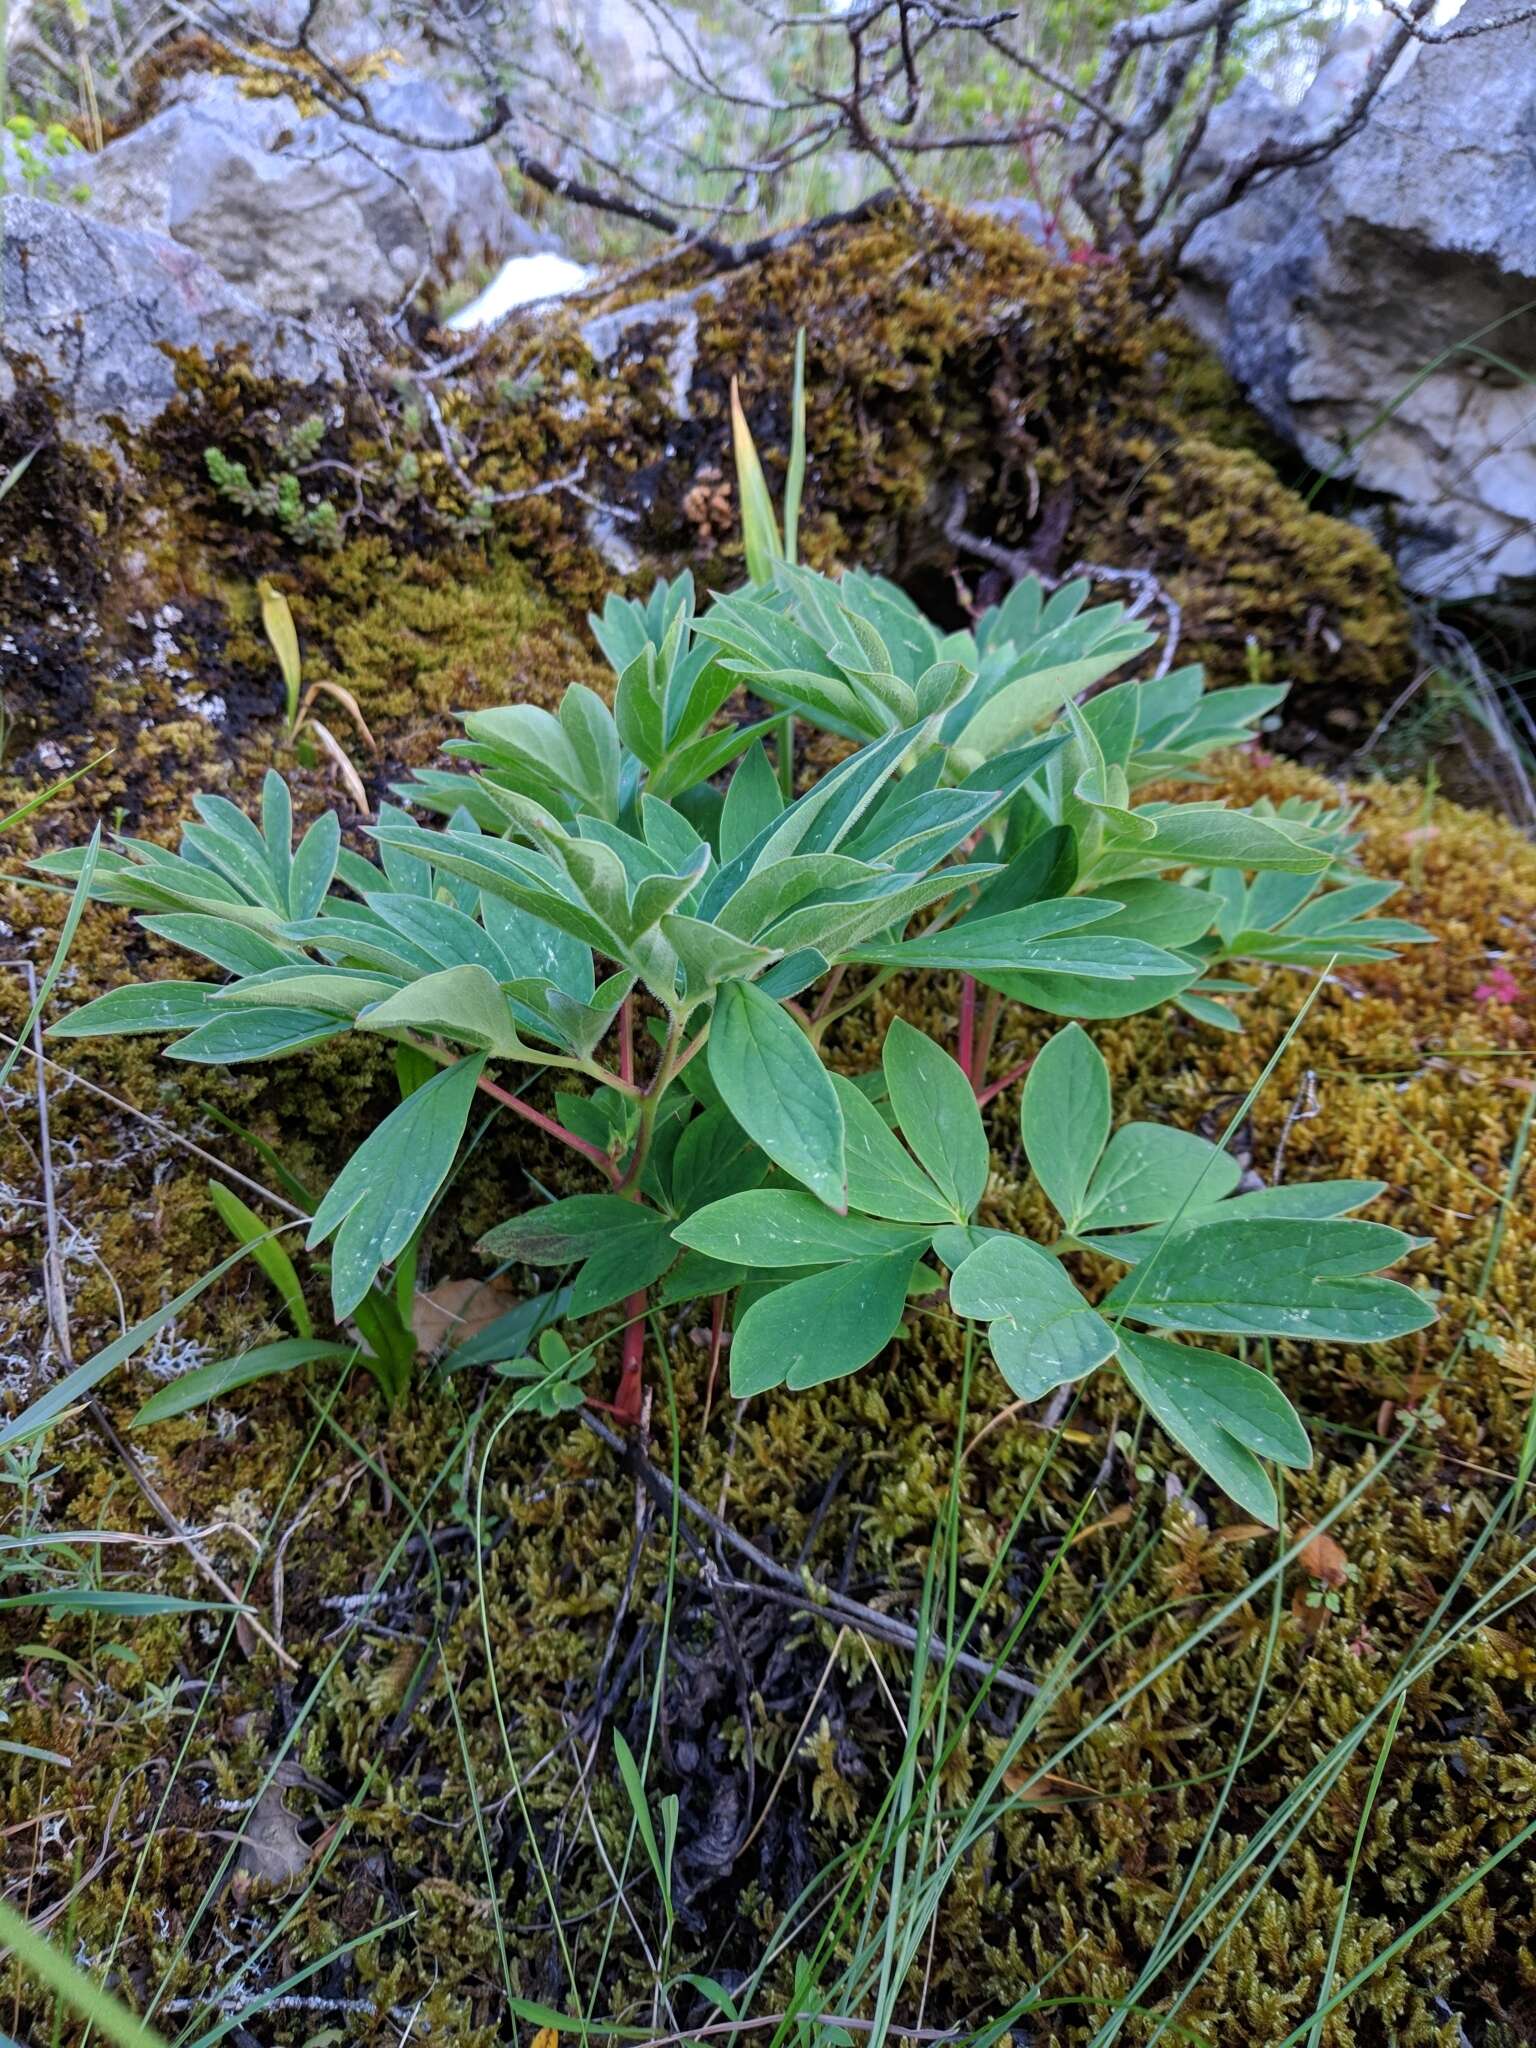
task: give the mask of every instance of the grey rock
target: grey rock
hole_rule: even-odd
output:
[[[1182,306],[1188,318],[1217,348],[1258,409],[1318,469],[1380,495],[1405,583],[1424,596],[1455,601],[1506,593],[1536,572],[1536,314],[1526,309],[1536,298],[1536,17],[1423,49],[1378,99],[1360,133],[1319,165],[1282,172],[1197,230],[1184,256]],[[1250,147],[1259,120],[1305,133],[1345,105],[1370,49],[1360,33],[1331,58],[1300,109],[1238,107],[1226,134],[1207,139],[1207,153]],[[1468,0],[1455,25],[1503,22],[1508,0]]]
[[[266,308],[298,315],[349,310],[392,311],[430,277],[446,282],[468,269],[548,246],[513,209],[501,172],[488,148],[436,149],[396,140],[324,112],[305,118],[288,96],[248,98],[232,78],[199,76],[179,81],[168,106],[88,160],[89,212],[121,226],[154,228],[194,251]],[[435,83],[402,77],[369,88],[374,112],[382,125],[410,137],[456,140],[472,128]]]
[[[272,316],[181,244],[157,234],[103,224],[73,208],[30,197],[7,194],[0,202],[0,360],[37,357],[78,432],[87,438],[106,438],[106,422],[115,417],[135,429],[153,420],[176,394],[174,367],[166,347],[244,346],[256,372],[299,383],[340,382],[342,368],[333,347],[289,318]]]

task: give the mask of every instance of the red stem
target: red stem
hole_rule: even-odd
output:
[[[983,1107],[1008,1087],[1028,1073],[1033,1063],[1032,1057],[1011,1069],[995,1082],[978,1092],[976,1099],[979,1107]]]
[[[641,1420],[643,1400],[643,1366],[647,1293],[643,1288],[626,1299],[620,1378],[611,1412],[620,1424],[635,1425]],[[492,1098],[594,1163],[603,1171],[612,1186],[618,1188],[624,1177],[609,1156],[482,1075],[477,1086]],[[627,1055],[625,1079],[632,1078],[632,1042],[626,1028],[620,1043]],[[630,1011],[626,1001],[625,1014],[626,1025]]]
[[[627,996],[621,1005],[619,1023],[619,1041],[620,1075],[624,1082],[634,1084],[633,1005],[633,996]]]
[[[718,1294],[712,1299],[711,1314],[710,1354],[702,1430],[707,1432],[724,1340],[725,1295]]]
[[[643,1405],[643,1370],[646,1304],[646,1291],[642,1288],[626,1299],[624,1310],[627,1319],[623,1334],[620,1377],[611,1412],[618,1423],[633,1426],[640,1422]]]
[[[496,1101],[588,1159],[602,1171],[612,1185],[617,1186],[621,1178],[619,1170],[613,1161],[597,1147],[567,1130],[557,1122],[481,1074],[477,1087]]]
[[[958,1062],[969,1081],[973,1079],[974,1042],[976,1011],[976,983],[974,977],[966,973],[962,976],[961,985],[957,1054]]]

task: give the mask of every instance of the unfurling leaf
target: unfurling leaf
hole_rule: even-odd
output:
[[[302,666],[297,631],[287,599],[269,580],[260,579],[258,589],[263,629],[277,659],[285,690],[287,723],[292,727],[297,717],[302,678]]]

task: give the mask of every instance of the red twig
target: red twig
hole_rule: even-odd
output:
[[[627,1320],[623,1332],[620,1378],[610,1413],[622,1424],[633,1426],[640,1421],[644,1398],[643,1372],[646,1302],[646,1291],[641,1289],[627,1298],[624,1307]]]

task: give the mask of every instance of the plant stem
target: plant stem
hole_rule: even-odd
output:
[[[622,1340],[620,1377],[610,1412],[619,1424],[634,1426],[641,1420],[644,1402],[644,1341],[647,1297],[645,1289],[641,1289],[627,1297],[624,1306],[626,1321]]]
[[[846,963],[835,966],[829,976],[812,1013],[812,1022],[819,1024],[826,1015],[836,991],[846,974]]]
[[[723,1347],[726,1298],[723,1293],[712,1297],[711,1311],[710,1354],[701,1435],[707,1432]]]
[[[970,1076],[975,1094],[979,1100],[983,1092],[997,1036],[1003,1000],[1001,992],[989,988],[975,1036]]]
[[[620,1078],[627,1084],[634,1084],[633,1001],[633,995],[625,997],[621,1005],[619,1021],[619,1046]]]
[[[660,1104],[682,1064],[676,1055],[684,1019],[674,1013],[656,1071],[641,1099],[635,1144],[624,1171],[615,1180],[616,1191],[631,1201],[640,1201],[639,1179],[649,1154]],[[620,1376],[611,1411],[618,1422],[633,1426],[641,1421],[644,1399],[643,1376],[647,1290],[642,1287],[625,1299]],[[633,1080],[632,1012],[630,999],[626,999],[621,1020],[620,1059],[626,1078]]]
[[[611,1158],[594,1145],[567,1130],[552,1118],[537,1110],[482,1074],[477,1084],[480,1091],[585,1157],[602,1171],[613,1186],[617,1187],[621,1179],[619,1170]]]
[[[893,968],[885,968],[880,970],[853,995],[813,1021],[811,1031],[813,1041],[819,1044],[827,1028],[862,1005],[898,971]]]
[[[979,1090],[976,1098],[979,1106],[984,1107],[1007,1088],[1028,1073],[1033,1063],[1033,1057],[1020,1063],[1009,1070],[995,1082]]]
[[[975,1048],[976,1000],[976,983],[974,977],[964,973],[961,978],[957,1048],[957,1060],[967,1079],[975,1086],[974,1052]]]

